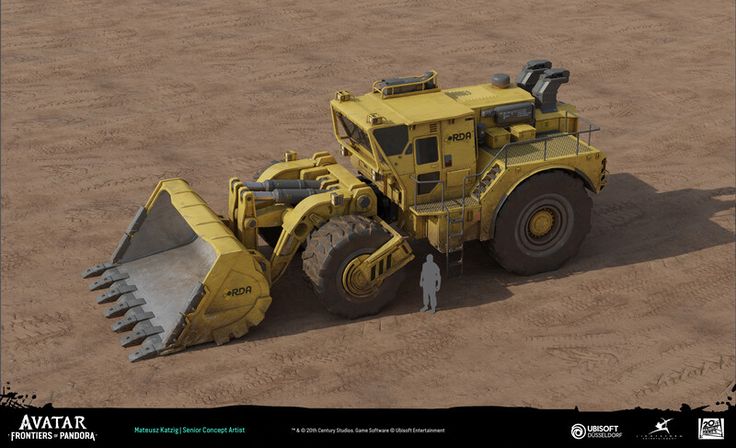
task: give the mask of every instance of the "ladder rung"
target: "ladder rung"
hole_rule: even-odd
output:
[[[463,236],[464,234],[464,232],[455,232],[453,233],[449,233],[448,236],[452,237],[456,237]]]

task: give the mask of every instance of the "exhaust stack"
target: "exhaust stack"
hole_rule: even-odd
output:
[[[560,85],[568,82],[569,78],[569,71],[564,69],[547,69],[542,74],[534,86],[531,92],[535,99],[536,106],[540,108],[542,112],[553,112],[557,111],[557,92]]]

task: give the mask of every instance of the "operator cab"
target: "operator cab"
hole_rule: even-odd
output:
[[[436,72],[431,71],[419,76],[381,80],[374,83],[372,93],[354,98],[346,92],[340,92],[332,104],[335,134],[357,170],[373,181],[380,191],[403,209],[416,203],[437,201],[461,195],[465,178],[475,173],[477,147],[475,137],[475,122],[473,110],[459,103],[439,89]],[[467,179],[468,188],[474,179]]]

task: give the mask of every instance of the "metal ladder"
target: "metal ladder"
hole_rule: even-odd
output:
[[[460,217],[453,217],[448,208],[447,211],[447,216],[446,239],[445,250],[446,272],[448,277],[454,277],[453,270],[458,269],[457,276],[461,276],[463,272],[464,242],[465,203],[463,199]],[[452,232],[452,226],[460,224],[460,231]],[[452,240],[458,240],[453,245]]]
[[[441,188],[440,209],[444,211],[446,220],[445,245],[445,249],[444,253],[446,265],[446,274],[448,278],[463,275],[464,242],[466,205],[466,194],[465,181],[463,185],[461,200],[460,215],[453,217],[450,209],[445,198],[445,184],[442,180],[432,181],[420,181],[416,178],[412,178],[416,184],[429,183],[439,183]],[[460,226],[459,231],[453,232],[452,227],[459,224]],[[416,208],[416,190],[415,188],[414,203]],[[458,270],[457,275],[452,275],[454,270]],[[458,243],[452,244],[453,239]]]
[[[453,269],[457,269],[457,276],[463,276],[464,245],[464,241],[466,210],[466,183],[463,179],[462,194],[460,198],[461,204],[459,217],[453,217],[443,198],[443,206],[447,214],[445,248],[446,272],[448,277],[453,277]],[[453,231],[453,226],[458,225],[458,223],[460,227],[459,231]],[[455,244],[451,243],[456,240]]]

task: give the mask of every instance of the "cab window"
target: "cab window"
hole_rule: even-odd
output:
[[[437,162],[438,160],[438,144],[437,137],[431,137],[423,138],[415,140],[416,163],[419,165]]]
[[[404,150],[408,141],[408,127],[405,125],[397,125],[399,126],[394,126],[377,129],[373,131],[376,140],[387,156],[401,155]]]

